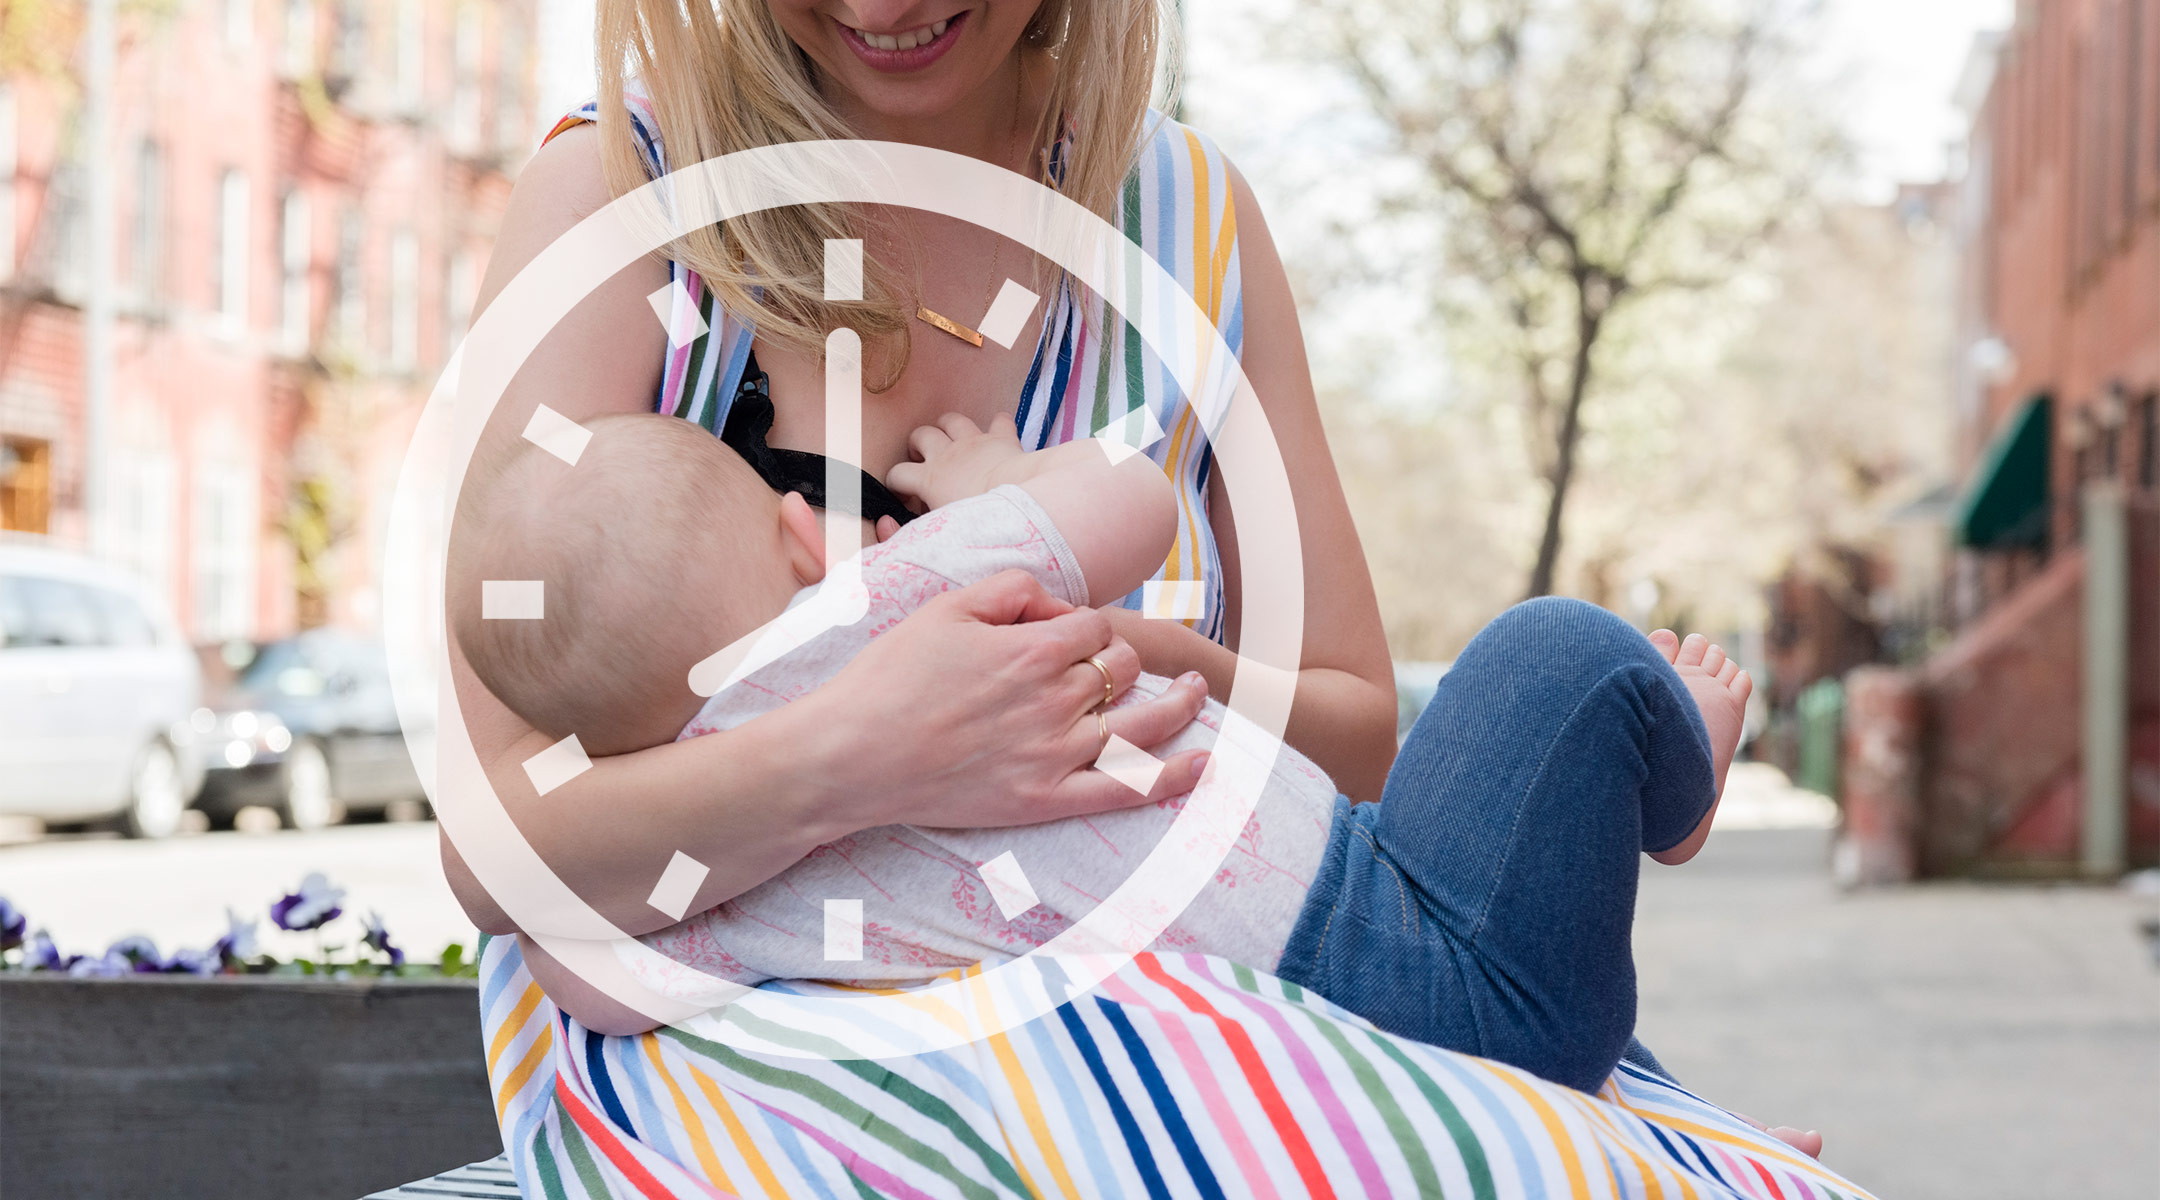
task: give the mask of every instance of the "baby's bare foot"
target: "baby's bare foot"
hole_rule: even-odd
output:
[[[1700,634],[1690,634],[1684,641],[1668,630],[1658,630],[1650,635],[1651,642],[1674,667],[1698,705],[1711,742],[1715,787],[1721,797],[1727,774],[1739,746],[1752,681],[1748,673]],[[1706,839],[1717,807],[1715,801],[1698,826],[1678,845],[1650,856],[1670,866],[1692,859]]]

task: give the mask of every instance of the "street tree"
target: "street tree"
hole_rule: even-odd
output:
[[[1476,379],[1480,365],[1520,399],[1531,464],[1544,488],[1544,515],[1526,591],[1533,596],[1552,592],[1561,558],[1567,505],[1581,470],[1590,409],[1622,357],[1633,372],[1656,359],[1639,344],[1687,332],[1655,328],[1660,314],[1690,311],[1656,303],[1660,297],[1700,297],[1726,285],[1812,204],[1845,155],[1844,140],[1805,80],[1805,34],[1812,8],[1784,0],[1303,0],[1294,21],[1309,55],[1340,70],[1379,129],[1386,151],[1408,165],[1383,205],[1398,220],[1422,224],[1444,261],[1401,261],[1393,270],[1444,274],[1438,294],[1459,374]]]

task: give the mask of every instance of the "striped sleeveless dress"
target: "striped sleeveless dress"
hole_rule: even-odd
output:
[[[1624,1061],[1594,1097],[1500,1064],[1398,1038],[1292,984],[1214,957],[1143,953],[1090,994],[1039,1019],[955,1049],[873,1062],[748,1053],[671,1028],[632,1038],[595,1035],[555,1008],[526,970],[516,938],[482,939],[480,996],[487,1068],[505,1147],[523,1195],[541,1200],[684,1200],[724,1196],[994,1200],[1170,1200],[1174,1198],[1383,1197],[1863,1200],[1867,1193],[1669,1081]],[[1201,630],[1219,630],[1221,600],[1203,502],[1209,455],[1197,421],[1168,393],[1152,358],[1069,296],[1048,321],[1018,418],[1028,445],[1057,444],[1148,408],[1167,433],[1155,453],[1187,499],[1185,527],[1164,581],[1206,586],[1207,608],[1190,619]],[[1234,225],[1218,153],[1194,133],[1166,123],[1152,136],[1124,199],[1124,227],[1177,273],[1237,349],[1240,337]],[[714,332],[672,351],[658,409],[720,429],[749,355],[750,334],[677,268]],[[811,1039],[775,1029],[760,1035],[810,1051]],[[841,990],[807,982],[766,987],[837,996]]]
[[[1036,450],[1115,429],[1161,464],[1180,495],[1178,538],[1155,580],[1123,600],[1125,606],[1183,622],[1217,641],[1223,636],[1225,604],[1217,545],[1208,516],[1207,490],[1213,464],[1206,424],[1181,390],[1174,374],[1108,305],[1067,283],[1052,300],[1025,384],[1014,407],[1021,444]],[[1216,325],[1234,356],[1242,353],[1243,315],[1235,214],[1225,159],[1211,139],[1151,111],[1146,138],[1122,192],[1115,222],[1121,232],[1168,271]],[[687,418],[716,433],[723,429],[752,355],[754,328],[744,317],[719,307],[695,270],[679,262],[669,262],[676,311],[669,316],[670,346],[655,411]],[[658,177],[671,168],[648,102],[634,93],[625,98],[648,170]],[[564,118],[548,136],[597,119],[597,107],[590,104]],[[1146,445],[1150,422],[1164,435]]]

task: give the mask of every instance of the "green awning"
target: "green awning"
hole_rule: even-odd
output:
[[[2052,436],[2052,399],[2044,394],[2030,398],[2019,412],[2007,421],[1988,449],[1959,507],[1955,526],[1961,543],[1981,550],[2044,546],[2048,535]]]

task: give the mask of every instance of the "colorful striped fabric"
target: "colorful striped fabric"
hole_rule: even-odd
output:
[[[508,1152],[524,1195],[538,1200],[685,1197],[1219,1198],[1321,1196],[1751,1198],[1762,1200],[1857,1200],[1868,1195],[1816,1163],[1675,1086],[1625,1063],[1595,1098],[1511,1068],[1387,1035],[1311,992],[1216,958],[1143,954],[1094,993],[1022,1028],[950,1051],[875,1062],[748,1054],[671,1029],[633,1038],[596,1036],[559,1014],[526,973],[514,938],[487,942],[481,963],[488,1063]],[[792,983],[792,991],[838,991]]]
[[[1132,609],[1149,605],[1219,640],[1224,617],[1219,554],[1208,518],[1207,489],[1213,463],[1207,427],[1180,387],[1176,376],[1104,302],[1068,285],[1054,297],[1015,413],[1023,443],[1039,449],[1110,431],[1156,458],[1179,488],[1181,517],[1178,538],[1153,588],[1143,587],[1123,602]],[[1195,299],[1235,356],[1242,352],[1243,312],[1235,211],[1229,187],[1227,160],[1204,135],[1152,113],[1149,134],[1123,191],[1116,223],[1139,252],[1153,257]],[[694,269],[671,262],[671,279],[680,284],[670,328],[696,328],[688,310],[693,303],[710,332],[671,344],[656,409],[721,430],[750,356],[754,331],[743,315],[720,310]],[[658,177],[670,169],[648,101],[633,92],[625,99],[650,170]],[[549,136],[598,118],[591,104],[566,117]],[[1193,379],[1210,377],[1204,359]],[[1154,319],[1155,314],[1131,313],[1136,322]]]

